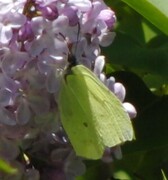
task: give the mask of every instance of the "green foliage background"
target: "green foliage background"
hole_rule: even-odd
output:
[[[147,180],[162,180],[168,178],[168,36],[168,0],[106,0],[106,3],[116,12],[117,22],[115,29],[116,37],[113,43],[110,47],[103,49],[103,54],[105,54],[107,60],[106,71],[107,75],[114,75],[117,81],[122,82],[126,88],[127,92],[126,101],[130,102],[137,108],[137,116],[133,121],[134,128],[135,130],[136,140],[122,145],[123,159],[114,161],[113,163],[105,164],[99,161],[87,161],[87,173],[83,176],[76,179],[81,180],[97,180],[114,179]]]

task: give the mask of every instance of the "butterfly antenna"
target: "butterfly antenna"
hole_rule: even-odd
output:
[[[80,29],[80,24],[79,23],[77,24],[78,28],[77,32],[76,41],[74,47],[74,52],[73,54],[71,49],[71,54],[69,56],[69,64],[70,62],[69,66],[70,70],[73,66],[75,66],[80,63],[79,62],[77,59],[77,55],[76,55],[78,51],[77,47],[78,48],[79,39]]]
[[[77,38],[76,36],[77,40],[76,38],[75,50],[74,54],[76,55],[78,45],[79,39],[80,30],[80,26],[79,21],[77,25],[78,25]]]
[[[75,46],[74,49],[74,53],[72,53],[72,48],[70,53],[69,51],[68,60],[69,64],[66,69],[67,69],[67,73],[65,74],[69,74],[71,71],[71,69],[72,67],[78,65],[76,64],[80,64],[79,63],[76,57],[79,40],[80,29],[80,25],[81,24],[77,23],[78,28],[77,31],[76,42],[74,46]],[[66,43],[66,39],[65,36],[61,33],[58,34],[62,36]]]

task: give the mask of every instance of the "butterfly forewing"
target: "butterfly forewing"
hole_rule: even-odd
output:
[[[74,68],[74,72],[79,75],[80,74],[85,77],[85,82],[87,87],[89,87],[88,90],[88,98],[89,98],[92,115],[92,119],[94,119],[97,130],[103,140],[103,141],[106,146],[113,146],[133,139],[133,129],[132,124],[128,115],[123,107],[122,103],[119,100],[92,72],[84,66],[81,65]],[[108,138],[107,135],[108,134],[113,138]]]

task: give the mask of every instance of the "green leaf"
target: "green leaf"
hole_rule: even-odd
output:
[[[114,94],[87,68],[81,65],[77,65],[71,69],[71,74],[68,74],[64,77],[60,93],[59,100],[59,106],[61,118],[62,123],[64,128],[77,155],[87,158],[92,159],[99,159],[101,158],[106,147],[112,147],[122,143],[129,140],[132,140],[133,136],[133,130],[131,122],[128,115],[123,108],[122,104]]]
[[[122,171],[129,175],[131,177],[130,180],[132,180],[137,179],[135,180],[143,179],[147,180],[145,179],[158,180],[163,178],[161,177],[163,177],[161,173],[160,168],[167,165],[165,162],[167,161],[167,158],[166,153],[168,149],[168,148],[163,147],[165,148],[160,148],[147,151],[138,151],[134,153],[128,154],[123,156],[123,159],[120,161],[115,161],[114,163],[113,176],[115,176],[117,172]],[[120,175],[119,173],[117,179],[122,179],[121,173]]]
[[[161,171],[163,176],[163,180],[167,180],[166,176],[163,170],[161,168]]]
[[[116,37],[112,45],[104,50],[104,51],[111,63],[115,65],[115,64],[125,66],[123,67],[131,69],[134,71],[141,73],[148,73],[158,75],[162,77],[166,84],[168,81],[168,49],[167,42],[165,42],[161,40],[159,43],[159,39],[161,39],[162,38],[157,37],[152,41],[149,42],[149,48],[147,45],[143,45],[143,46],[136,42],[137,41],[124,33],[118,32]],[[158,40],[157,44],[156,42],[158,38]]]
[[[168,35],[168,5],[167,7],[168,1],[166,0],[131,0],[121,0],[126,3],[147,19],[159,29],[163,32]]]
[[[0,160],[0,171],[2,171],[6,173],[13,174],[17,173],[17,169],[16,169],[12,167],[5,161],[1,159]]]

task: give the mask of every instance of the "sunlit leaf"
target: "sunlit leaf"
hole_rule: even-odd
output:
[[[17,173],[17,169],[16,169],[12,167],[5,161],[1,159],[0,160],[0,171],[2,171],[6,173],[13,174]]]
[[[121,0],[126,3],[130,6],[147,19],[159,29],[164,32],[164,33],[168,35],[168,1],[166,0],[131,0]]]

